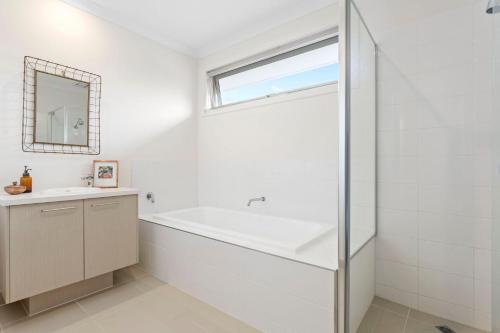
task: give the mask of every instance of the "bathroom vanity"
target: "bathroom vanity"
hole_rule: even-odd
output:
[[[21,300],[28,313],[33,314],[113,286],[113,271],[138,263],[138,190],[126,188],[106,189],[88,188],[65,188],[15,196],[0,195],[0,291],[5,304]]]

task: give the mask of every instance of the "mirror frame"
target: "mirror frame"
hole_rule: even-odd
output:
[[[22,141],[22,150],[25,152],[95,155],[100,155],[100,111],[101,89],[101,76],[96,74],[37,58],[26,56],[24,60],[23,104]],[[41,72],[76,81],[87,83],[89,91],[88,99],[87,145],[80,145],[56,143],[45,143],[36,141],[36,86],[37,72]]]

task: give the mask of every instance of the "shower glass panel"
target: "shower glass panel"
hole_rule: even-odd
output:
[[[349,0],[344,0],[343,21],[341,28],[341,37],[345,37],[341,45],[341,66],[344,66],[341,77],[340,141],[340,194],[339,235],[339,321],[339,333],[357,332],[359,326],[374,297],[375,273],[375,248],[373,239],[376,232],[376,45],[354,3]]]
[[[351,42],[350,63],[350,179],[350,251],[351,256],[355,255],[375,234],[376,229],[375,216],[376,136],[376,84],[375,80],[376,70],[376,47],[355,6],[351,4],[350,37]]]
[[[493,99],[492,126],[493,150],[493,162],[494,160],[492,195],[493,200],[492,205],[493,222],[492,245],[492,330],[493,333],[500,333],[500,92],[500,13],[497,13],[493,16],[494,24],[493,40],[496,42],[493,44],[494,50],[494,74]]]

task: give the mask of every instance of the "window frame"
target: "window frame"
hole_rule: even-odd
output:
[[[297,89],[283,91],[232,103],[222,104],[222,100],[219,81],[224,78],[234,75],[256,68],[260,67],[285,59],[330,45],[339,44],[338,28],[335,27],[279,47],[261,53],[213,70],[207,72],[208,98],[208,104],[207,109],[215,109],[272,97],[279,95],[292,93],[315,88],[337,82],[338,80],[320,84],[302,87]]]

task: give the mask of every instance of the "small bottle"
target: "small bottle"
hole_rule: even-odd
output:
[[[30,171],[33,169],[29,169],[28,166],[24,166],[25,168],[25,169],[21,178],[20,179],[20,185],[26,187],[26,189],[25,193],[31,193],[32,191],[32,178],[30,174]]]

